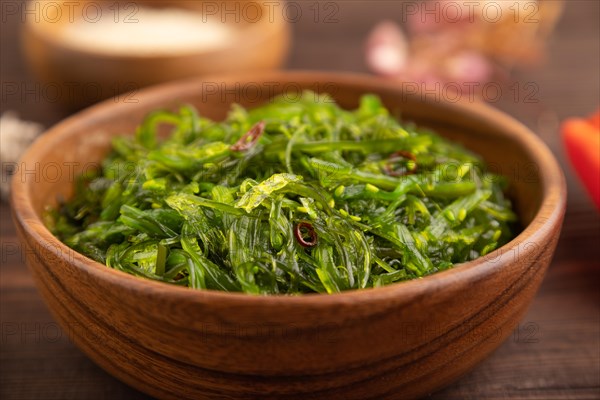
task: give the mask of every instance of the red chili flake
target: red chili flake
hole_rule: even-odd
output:
[[[389,156],[387,162],[384,166],[384,169],[387,174],[391,176],[400,176],[413,174],[417,170],[416,156],[408,151],[396,151]],[[409,169],[405,171],[398,171],[393,168],[393,162],[398,158],[404,158],[402,159],[413,161],[414,165]]]
[[[313,247],[317,245],[317,235],[312,224],[309,222],[303,221],[295,225],[294,231],[294,235],[297,241],[304,247]]]
[[[246,133],[233,145],[230,148],[230,150],[235,151],[245,151],[253,147],[260,138],[264,132],[265,126],[266,125],[265,121],[261,121],[256,124]]]

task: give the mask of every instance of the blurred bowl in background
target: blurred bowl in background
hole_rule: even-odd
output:
[[[98,101],[124,93],[117,101],[136,102],[135,93],[141,87],[172,80],[215,73],[276,69],[284,63],[290,44],[290,29],[284,18],[284,13],[263,2],[247,1],[230,1],[142,0],[101,3],[87,0],[77,2],[61,1],[52,2],[30,1],[27,7],[35,12],[35,17],[28,17],[23,27],[22,44],[25,57],[33,72],[45,87],[49,98],[71,109],[79,109]]]

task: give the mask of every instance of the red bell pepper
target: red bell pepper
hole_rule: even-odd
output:
[[[573,167],[586,188],[592,199],[600,211],[600,109],[598,112],[587,119],[575,118],[568,119],[564,121],[561,127],[563,142],[568,156]]]

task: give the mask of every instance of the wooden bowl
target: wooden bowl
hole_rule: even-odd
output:
[[[415,398],[439,389],[458,378],[498,347],[521,319],[538,288],[555,249],[565,209],[566,184],[558,164],[543,142],[517,121],[482,104],[449,103],[407,93],[388,81],[355,75],[292,72],[193,80],[167,84],[143,91],[137,104],[115,104],[109,101],[79,113],[52,128],[27,151],[13,180],[12,200],[14,217],[32,274],[55,317],[83,351],[100,366],[119,379],[144,392],[163,399],[266,398],[316,399]],[[232,101],[254,107],[279,92],[303,89],[330,92],[343,107],[356,107],[359,96],[370,91],[379,95],[388,107],[404,118],[433,128],[482,154],[496,172],[506,174],[524,230],[513,241],[486,256],[425,278],[378,288],[331,295],[277,296],[264,297],[188,289],[142,279],[103,266],[67,248],[45,228],[41,218],[44,208],[55,203],[56,196],[70,196],[74,175],[101,161],[113,136],[133,131],[148,111],[190,102],[205,116],[222,119]]]
[[[26,18],[22,35],[22,43],[24,54],[33,72],[43,84],[40,91],[48,101],[57,102],[71,109],[79,109],[96,102],[120,94],[122,102],[137,102],[136,92],[142,87],[172,80],[218,73],[242,72],[273,69],[281,66],[285,60],[290,44],[290,29],[282,9],[282,3],[270,4],[266,2],[243,0],[210,1],[194,0],[147,0],[100,2],[91,0],[50,2],[30,1],[26,8],[32,13]],[[90,45],[83,48],[66,39],[62,33],[68,25],[82,19],[93,22],[97,15],[114,18],[121,23],[143,22],[143,14],[139,13],[140,7],[151,7],[180,8],[202,13],[208,18],[220,20],[236,32],[235,39],[217,48],[183,52],[156,54],[118,51],[112,52]]]

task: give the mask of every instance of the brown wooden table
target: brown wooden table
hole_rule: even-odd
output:
[[[563,231],[555,258],[544,282],[527,315],[508,340],[490,357],[452,386],[432,395],[432,399],[600,399],[600,218],[565,162],[558,135],[558,122],[568,116],[590,114],[600,103],[599,2],[591,1],[568,1],[565,13],[549,46],[548,60],[543,67],[520,73],[513,78],[520,89],[531,84],[517,99],[505,85],[505,92],[494,104],[528,125],[548,143],[565,168],[569,188],[568,207]],[[69,340],[69,335],[56,325],[39,295],[24,262],[11,220],[9,206],[3,203],[0,207],[1,219],[1,308],[0,399],[144,399],[149,398],[111,377],[85,357]],[[316,24],[310,7],[315,2],[303,1],[303,18],[294,23],[295,44],[288,63],[290,68],[365,71],[363,57],[364,37],[376,21],[387,18],[399,21],[402,17],[402,7],[395,1],[340,1],[335,16],[338,22],[324,23],[322,14]],[[38,121],[48,126],[65,117],[67,113],[38,93],[34,82],[28,74],[19,53],[18,31],[22,18],[3,14],[1,36],[2,111],[9,109],[18,111],[23,118]],[[524,101],[524,94],[533,87],[535,91],[531,102]],[[8,95],[8,85],[20,85],[17,94]]]

